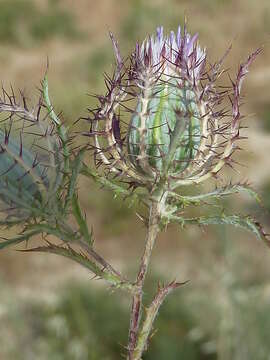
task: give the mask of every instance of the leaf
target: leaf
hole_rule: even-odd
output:
[[[60,120],[56,114],[51,103],[49,95],[48,81],[47,70],[42,81],[42,84],[43,96],[47,110],[51,119],[57,127],[61,125],[61,121]]]
[[[52,235],[64,241],[65,242],[76,241],[77,239],[75,232],[69,232],[62,228],[58,227],[54,227],[49,224],[45,223],[39,223],[35,224],[27,225],[27,229],[29,230],[30,229],[39,231],[40,233],[44,233],[50,235]]]
[[[0,198],[5,205],[11,207],[6,209],[7,213],[9,212],[13,212],[14,216],[20,217],[19,216],[20,213],[22,217],[27,217],[34,213],[39,214],[40,212],[40,204],[36,203],[36,206],[34,205],[35,201],[35,199],[25,192],[24,194],[19,196],[16,191],[17,187],[11,185],[11,182],[8,182],[7,186],[0,189]]]
[[[72,170],[71,175],[69,179],[67,193],[65,200],[65,208],[67,208],[67,207],[72,200],[75,190],[77,179],[80,172],[83,164],[82,161],[84,154],[84,149],[83,149],[79,151],[71,165]]]
[[[25,219],[21,218],[22,219],[18,219],[15,217],[11,217],[7,216],[2,220],[0,220],[0,227],[8,228],[12,228],[10,227],[18,225],[25,223]]]
[[[77,195],[78,194],[74,194],[72,200],[72,205],[73,215],[74,215],[79,226],[80,232],[83,237],[87,242],[91,247],[93,244],[93,240],[92,235],[89,231],[85,216],[82,214],[78,200]]]
[[[270,240],[268,236],[264,231],[260,223],[255,220],[249,216],[229,215],[222,214],[219,216],[204,216],[195,218],[191,218],[187,219],[176,216],[171,216],[170,221],[174,222],[179,223],[183,226],[186,224],[207,225],[216,225],[220,224],[224,225],[232,225],[252,232],[256,235],[258,239],[263,241],[270,248]]]
[[[83,165],[81,173],[86,176],[92,179],[99,184],[110,190],[114,191],[114,192],[119,194],[128,195],[129,193],[126,189],[117,184],[116,182],[109,180],[106,178],[100,175],[94,170],[84,164]]]
[[[126,290],[132,293],[134,292],[134,288],[133,284],[129,283],[128,281],[124,280],[116,274],[113,274],[109,272],[108,273],[106,268],[101,269],[97,266],[95,262],[91,261],[89,258],[82,254],[77,252],[68,245],[64,246],[60,246],[52,244],[48,242],[48,246],[42,246],[30,249],[19,250],[25,252],[41,252],[50,253],[63,256],[68,258],[78,263],[89,270],[94,273],[97,277],[102,278],[107,281],[112,285],[121,289]]]
[[[63,149],[64,163],[64,172],[67,173],[69,169],[69,159],[70,153],[68,144],[69,140],[68,131],[66,127],[61,123],[61,121],[55,112],[49,96],[49,92],[48,81],[47,70],[42,81],[42,92],[44,100],[49,116],[52,121],[56,126],[57,130],[57,132],[62,142]]]
[[[107,189],[112,191],[116,196],[122,196],[126,198],[130,198],[135,203],[139,201],[147,205],[146,197],[145,194],[136,192],[125,188],[121,186],[116,182],[105,177],[99,174],[94,170],[84,164],[83,164],[82,168],[81,173],[87,177],[90,178],[103,187]]]
[[[15,204],[18,206],[23,206],[23,201],[31,205],[36,199],[40,199],[43,192],[47,192],[48,183],[48,179],[46,175],[46,168],[37,163],[36,154],[24,147],[22,143],[22,139],[16,139],[12,138],[9,132],[5,131],[0,130],[0,198],[9,205]]]
[[[11,95],[3,88],[0,100],[0,112],[1,116],[0,131],[0,188],[5,194],[1,196],[3,202],[9,202],[9,208],[13,208],[13,213],[16,212],[18,206],[21,217],[22,211],[21,205],[17,204],[11,197],[15,195],[33,208],[39,204],[46,205],[47,209],[55,207],[53,203],[58,196],[57,192],[62,181],[63,177],[63,157],[58,134],[49,120],[48,113],[42,103],[42,95],[34,106],[31,106],[22,92],[17,96],[11,88]]]
[[[80,264],[84,267],[90,270],[95,274],[98,276],[102,277],[103,273],[101,269],[92,261],[86,257],[86,256],[75,251],[68,245],[64,246],[58,246],[48,242],[48,246],[42,246],[30,249],[22,250],[19,251],[28,252],[41,252],[50,253],[63,256],[68,258]]]
[[[173,198],[180,201],[180,204],[183,204],[184,206],[192,204],[193,205],[198,205],[205,200],[210,199],[218,199],[222,197],[231,195],[239,193],[246,193],[258,202],[258,204],[262,206],[262,202],[258,194],[247,184],[242,184],[230,184],[226,186],[220,188],[216,188],[216,189],[208,193],[195,195],[191,196],[181,195],[177,193],[171,192],[169,193],[169,197]]]
[[[5,241],[0,242],[0,250],[1,250],[9,246],[18,244],[28,240],[33,236],[38,234],[42,232],[39,230],[32,230],[34,231],[30,231],[16,237],[8,239],[5,239]]]

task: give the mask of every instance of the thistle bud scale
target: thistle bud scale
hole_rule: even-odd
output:
[[[145,147],[145,155],[148,165],[147,167],[152,173],[156,171],[161,173],[166,170],[172,174],[177,174],[184,170],[196,155],[197,147],[200,142],[201,123],[199,117],[197,106],[191,91],[179,89],[177,85],[169,81],[164,84],[155,85],[152,91],[151,98],[148,102],[147,110],[145,116],[145,128],[142,127],[142,103],[144,99],[139,99],[135,112],[132,116],[128,133],[128,151],[131,161],[138,170],[144,172],[143,168],[140,165],[140,159],[141,149]],[[174,152],[170,159],[167,155],[176,138],[176,142]],[[179,121],[180,126],[176,126]]]
[[[181,185],[197,184],[217,175],[224,166],[230,163],[231,156],[237,148],[235,142],[239,139],[240,119],[240,91],[243,78],[248,73],[248,68],[260,50],[255,51],[240,67],[235,82],[231,87],[223,88],[218,86],[215,81],[223,74],[222,63],[228,52],[216,63],[212,65],[207,62],[206,50],[201,48],[198,43],[198,34],[191,36],[184,25],[183,30],[179,27],[177,33],[172,32],[168,35],[164,35],[162,27],[157,28],[157,33],[145,39],[141,44],[137,43],[133,52],[126,62],[122,60],[117,43],[111,33],[117,65],[111,80],[106,77],[107,95],[99,97],[100,105],[92,114],[90,135],[94,138],[94,151],[97,165],[104,164],[109,171],[126,178],[128,182],[151,189],[160,182],[169,188],[175,188]],[[229,97],[233,106],[229,110],[226,101]]]

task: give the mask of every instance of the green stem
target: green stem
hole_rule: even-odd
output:
[[[128,360],[132,360],[135,359],[133,355],[137,345],[138,335],[141,317],[142,307],[143,288],[146,275],[149,267],[151,255],[159,229],[159,224],[160,218],[161,208],[164,204],[166,200],[166,195],[163,191],[157,190],[157,196],[153,198],[151,203],[149,216],[148,229],[146,239],[144,252],[142,257],[139,271],[137,276],[136,285],[136,290],[132,300],[129,335],[128,346]]]
[[[173,282],[163,287],[159,287],[158,291],[150,306],[146,308],[145,313],[146,313],[145,318],[137,337],[137,343],[135,348],[130,359],[133,360],[141,360],[142,354],[146,350],[148,341],[153,325],[153,323],[158,313],[160,307],[166,298],[171,292],[182,284],[177,282]]]

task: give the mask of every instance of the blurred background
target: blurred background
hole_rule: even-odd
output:
[[[95,105],[95,100],[87,94],[104,92],[103,73],[112,71],[114,60],[108,30],[112,31],[118,39],[123,55],[127,55],[134,45],[134,40],[142,40],[162,23],[168,32],[183,23],[186,14],[190,33],[199,32],[200,45],[207,48],[210,61],[216,62],[232,42],[233,48],[225,65],[233,78],[240,63],[256,48],[264,45],[264,50],[253,66],[244,86],[245,100],[242,111],[249,115],[246,120],[248,139],[242,142],[243,151],[237,158],[247,167],[238,167],[239,172],[230,172],[229,178],[236,182],[249,179],[264,201],[265,209],[261,209],[247,198],[237,196],[226,200],[225,206],[227,210],[255,215],[269,231],[270,225],[270,56],[270,0],[71,0],[0,0],[0,78],[4,85],[23,89],[30,99],[38,96],[38,89],[45,70],[48,55],[50,63],[49,77],[51,97],[58,112],[62,111],[66,122],[71,124],[78,118],[87,114],[86,108]],[[223,227],[210,227],[204,230],[193,227],[182,230],[172,227],[161,235],[154,252],[151,271],[147,284],[146,297],[150,299],[158,279],[171,280],[176,278],[180,281],[191,280],[168,300],[161,310],[149,351],[143,359],[150,360],[230,360],[270,360],[270,251],[251,235],[240,230]],[[69,261],[53,255],[22,254],[10,249],[0,252],[0,360],[7,360],[116,360],[123,353],[127,338],[129,302],[125,294],[112,293],[99,281],[91,280],[91,274]],[[114,200],[111,193],[100,190],[95,184],[82,179],[80,186],[81,200],[89,221],[93,225],[97,248],[103,255],[120,269],[134,277],[144,238],[144,229],[134,210],[121,200]]]

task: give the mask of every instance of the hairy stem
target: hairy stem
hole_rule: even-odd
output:
[[[138,334],[140,324],[142,307],[143,287],[150,261],[151,255],[159,229],[160,208],[162,196],[160,196],[159,199],[153,199],[150,208],[149,220],[144,252],[141,261],[139,271],[137,276],[136,285],[136,290],[132,300],[131,314],[130,319],[130,325],[128,345],[128,360],[134,360],[133,354],[137,344]]]
[[[142,353],[147,349],[147,344],[153,325],[153,323],[158,313],[160,307],[166,298],[173,290],[182,285],[182,283],[173,282],[163,287],[159,287],[158,291],[150,306],[146,308],[145,313],[145,318],[137,336],[137,343],[135,348],[132,354],[131,360],[141,360]]]

